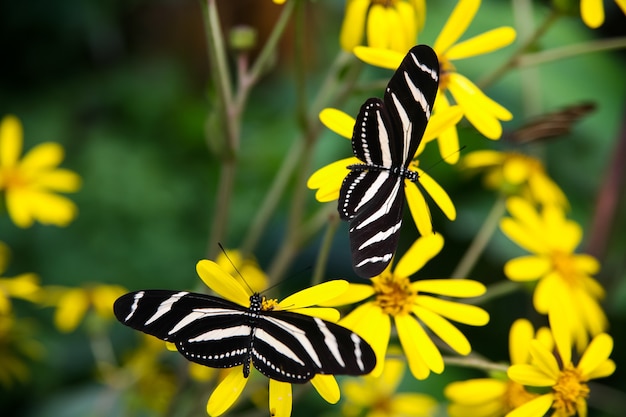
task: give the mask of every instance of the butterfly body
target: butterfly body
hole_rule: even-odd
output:
[[[390,262],[398,244],[405,198],[404,179],[417,183],[419,175],[415,170],[408,169],[420,143],[428,121],[438,88],[439,66],[435,52],[427,45],[418,45],[411,49],[388,83],[383,100],[371,97],[361,107],[355,123],[352,139],[353,154],[363,163],[348,166],[349,172],[342,183],[338,204],[339,218],[350,222],[350,238],[353,266],[358,275],[368,278],[380,274]]]
[[[119,321],[128,326],[172,343],[190,361],[214,368],[227,368],[243,365],[243,377],[249,377],[251,364],[264,375],[275,380],[293,383],[305,383],[317,374],[342,374],[359,375],[371,372],[376,363],[375,354],[369,345],[356,334],[336,324],[321,319],[287,311],[263,311],[261,295],[255,294],[250,297],[250,307],[245,307],[221,298],[196,293],[161,290],[146,290],[125,294],[114,303],[114,312]]]

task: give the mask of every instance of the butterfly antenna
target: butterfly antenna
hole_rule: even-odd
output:
[[[423,171],[427,172],[434,168],[434,167],[438,165],[449,158],[453,155],[460,153],[466,148],[466,145],[464,145],[455,151],[441,158],[430,166]]]
[[[235,264],[228,255],[225,249],[222,244],[218,241],[218,245],[220,249],[233,268],[249,290],[251,294],[257,293],[250,287],[250,286]]]

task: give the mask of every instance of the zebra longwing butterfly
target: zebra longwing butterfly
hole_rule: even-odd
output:
[[[436,53],[427,45],[417,45],[410,50],[388,83],[383,100],[371,97],[362,106],[356,120],[352,138],[353,153],[363,164],[349,165],[350,172],[343,181],[338,202],[338,210],[341,218],[350,222],[349,230],[353,267],[357,274],[366,278],[380,274],[390,262],[397,248],[405,197],[403,180],[418,181],[418,173],[408,169],[424,133],[438,89],[439,65]]]
[[[243,364],[243,375],[248,378],[250,371],[250,363],[263,374],[272,379],[292,383],[305,383],[317,374],[336,374],[359,375],[371,373],[376,363],[375,353],[369,345],[355,333],[339,325],[317,318],[287,311],[265,311],[262,307],[262,298],[258,293],[251,296],[249,308],[221,298],[197,293],[162,290],[145,290],[126,294],[117,299],[114,305],[114,313],[119,321],[130,327],[175,344],[179,352],[192,362],[215,368],[229,368]]]

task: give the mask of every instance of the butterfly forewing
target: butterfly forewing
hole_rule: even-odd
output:
[[[115,315],[121,322],[131,327],[174,343],[180,352],[189,360],[211,367],[226,368],[244,364],[244,376],[248,376],[250,362],[263,374],[278,381],[301,383],[308,381],[317,374],[367,374],[374,368],[376,361],[373,350],[358,335],[338,325],[304,315],[282,311],[263,311],[258,308],[246,308],[219,298],[201,294],[160,290],[146,290],[124,295],[117,300],[114,306]],[[259,295],[252,295],[251,305],[261,306]]]
[[[359,276],[372,277],[383,271],[390,261],[397,247],[404,203],[404,179],[417,180],[417,173],[407,170],[420,142],[428,121],[438,88],[439,66],[435,52],[428,46],[420,45],[411,49],[388,83],[383,100],[370,98],[362,106],[356,120],[352,139],[353,153],[364,163],[348,166],[352,171],[345,177],[340,190],[338,209],[341,219],[350,221],[350,237],[353,266]]]
[[[127,294],[119,298],[114,305],[114,312],[119,321],[128,326],[175,344],[178,350],[191,361],[212,367],[225,368],[242,364],[249,354],[247,350],[252,330],[246,322],[247,310],[243,307],[223,299],[200,294],[162,290],[147,290]],[[225,357],[229,358],[226,362]]]

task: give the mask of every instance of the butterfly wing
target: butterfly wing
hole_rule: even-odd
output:
[[[359,276],[367,278],[377,275],[386,268],[397,248],[405,198],[404,194],[402,170],[407,169],[420,143],[428,121],[438,88],[439,66],[435,52],[429,46],[419,45],[410,50],[388,84],[383,100],[370,98],[362,106],[357,117],[352,138],[352,145],[355,156],[363,161],[363,165],[351,166],[352,170],[343,181],[338,202],[338,209],[341,219],[350,221],[350,237],[353,266]]]
[[[362,375],[371,372],[377,363],[373,349],[361,338],[350,330],[336,324],[314,317],[283,311],[268,311],[262,313],[255,331],[252,352],[253,365],[263,374],[275,380],[300,383],[308,381],[317,374],[335,374]]]
[[[118,320],[127,326],[175,344],[178,350],[189,360],[206,366],[218,368],[228,368],[249,362],[250,355],[248,349],[252,335],[252,328],[246,315],[247,309],[227,300],[202,294],[161,290],[145,290],[126,294],[117,299],[114,305],[114,312]]]
[[[387,114],[393,139],[391,146],[393,153],[393,165],[407,168],[413,157],[420,143],[430,117],[438,89],[439,75],[439,62],[436,54],[428,45],[417,45],[409,51],[387,85],[384,97],[384,110]]]

